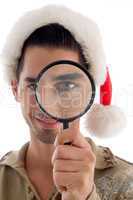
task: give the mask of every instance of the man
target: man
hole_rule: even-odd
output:
[[[98,85],[106,81],[106,74],[103,51],[98,30],[95,24],[79,14],[63,7],[57,6],[47,6],[28,13],[16,23],[8,37],[2,53],[3,59],[6,59],[6,73],[8,80],[11,85],[15,99],[20,103],[23,115],[28,125],[31,138],[30,142],[26,144],[18,151],[12,151],[8,153],[1,159],[0,166],[0,199],[3,200],[24,200],[28,199],[41,200],[51,199],[73,200],[112,200],[133,199],[133,172],[132,165],[114,156],[108,148],[102,147],[97,147],[90,138],[85,138],[80,131],[80,119],[77,119],[71,123],[69,129],[65,130],[63,134],[60,133],[61,123],[56,121],[40,110],[35,97],[35,79],[40,71],[50,63],[59,60],[71,60],[79,63],[90,71]],[[93,124],[97,124],[95,118],[93,118]],[[71,142],[71,145],[63,145],[68,142]],[[92,120],[89,115],[90,122]]]

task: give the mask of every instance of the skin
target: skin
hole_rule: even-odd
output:
[[[88,195],[92,193],[94,182],[94,171],[96,160],[94,153],[92,151],[90,144],[88,143],[80,132],[79,119],[78,119],[71,123],[69,129],[62,130],[62,126],[61,122],[56,128],[47,128],[41,125],[35,120],[34,115],[35,113],[40,111],[38,106],[36,102],[34,94],[28,86],[29,83],[24,81],[26,77],[36,77],[42,68],[51,62],[63,59],[67,59],[79,62],[79,58],[78,53],[71,50],[60,49],[41,47],[29,47],[26,51],[23,69],[21,73],[19,83],[15,79],[11,81],[12,90],[15,98],[20,104],[23,115],[27,124],[28,124],[31,138],[30,142],[26,156],[25,163],[25,167],[30,180],[35,187],[38,193],[42,200],[46,200],[50,191],[56,186],[58,190],[62,193],[62,200],[74,200],[72,199],[81,200],[85,200]],[[68,141],[71,141],[71,145],[65,145],[63,144]]]

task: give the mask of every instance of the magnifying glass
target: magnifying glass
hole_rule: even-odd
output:
[[[83,66],[78,63],[74,61],[68,60],[60,60],[51,63],[41,70],[37,77],[35,83],[36,81],[35,94],[36,100],[42,112],[45,112],[49,116],[54,119],[62,123],[63,123],[63,129],[69,128],[69,123],[85,114],[90,108],[93,103],[95,96],[95,86],[94,81],[92,77],[88,71]]]

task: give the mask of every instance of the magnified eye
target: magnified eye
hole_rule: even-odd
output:
[[[36,87],[36,85],[37,84],[33,83],[26,86],[31,89],[33,91],[35,91]]]
[[[59,93],[64,92],[69,92],[79,87],[78,85],[72,82],[68,81],[62,81],[64,82],[59,82],[55,84],[55,86]]]

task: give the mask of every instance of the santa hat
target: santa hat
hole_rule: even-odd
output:
[[[106,61],[103,47],[102,43],[102,39],[97,24],[87,17],[84,16],[79,13],[68,8],[60,5],[49,5],[27,12],[18,19],[7,36],[4,46],[1,53],[1,60],[5,68],[5,77],[10,85],[11,79],[16,78],[15,73],[17,66],[18,60],[21,55],[21,51],[25,40],[30,36],[30,34],[40,27],[52,23],[58,23],[68,29],[80,45],[87,62],[91,65],[89,71],[93,78],[95,82],[95,84],[101,88],[100,102],[101,104],[97,104],[93,105],[87,115],[87,120],[86,124],[90,132],[99,136],[108,135],[112,133],[111,130],[114,133],[118,132],[124,126],[125,122],[125,118],[122,112],[116,107],[110,106],[111,100],[111,81],[109,77],[109,73],[106,69]]]
[[[100,138],[107,137],[111,137],[115,135],[121,131],[126,125],[126,118],[124,114],[120,109],[119,107],[112,105],[111,106],[112,92],[112,84],[110,76],[108,67],[106,67],[106,79],[104,83],[100,87],[100,104],[93,104],[93,105],[90,110],[87,114],[85,120],[85,125],[86,127],[93,136],[96,136]]]

